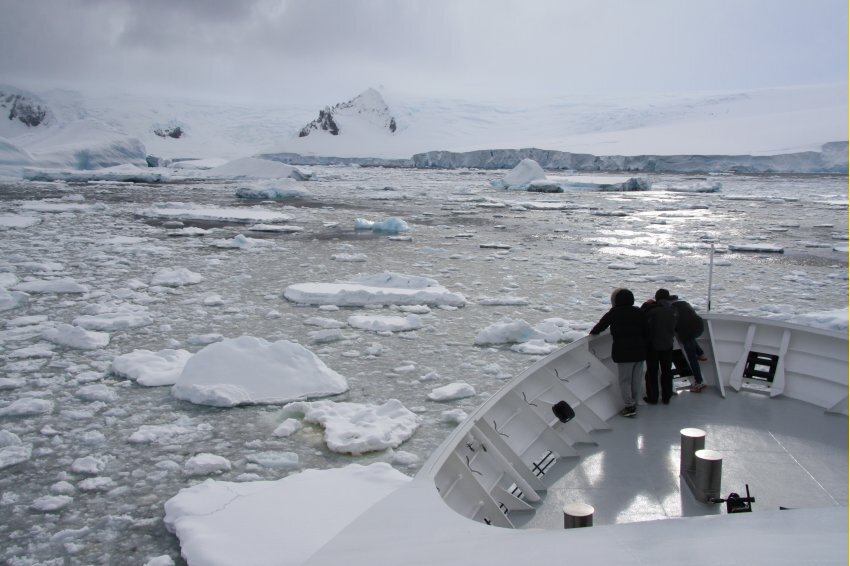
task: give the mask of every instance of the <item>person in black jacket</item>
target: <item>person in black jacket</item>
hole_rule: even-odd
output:
[[[659,396],[659,366],[661,370],[660,383],[661,400],[664,404],[668,404],[673,395],[672,353],[677,321],[677,312],[672,306],[669,291],[665,289],[658,289],[655,294],[655,299],[650,299],[641,306],[641,310],[645,313],[647,319],[649,340],[647,355],[646,388],[646,396],[644,400],[650,404],[656,404]]]
[[[694,384],[690,387],[690,392],[701,392],[705,386],[698,361],[706,359],[703,352],[696,339],[704,332],[704,324],[703,320],[690,304],[674,295],[670,297],[673,307],[677,313],[677,325],[676,330],[677,338],[683,350],[694,377]]]
[[[590,331],[590,335],[597,335],[610,326],[613,341],[612,348],[612,360],[617,363],[620,388],[625,407],[619,414],[629,417],[636,415],[637,400],[639,396],[644,362],[646,358],[646,318],[639,308],[634,306],[634,295],[629,289],[614,289],[611,297],[612,307]]]

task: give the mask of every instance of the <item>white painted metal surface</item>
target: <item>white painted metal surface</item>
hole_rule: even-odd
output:
[[[410,484],[375,505],[310,560],[308,564],[472,564],[482,563],[513,564],[519,561],[572,557],[571,563],[596,564],[627,562],[670,564],[766,563],[777,564],[847,564],[847,335],[761,319],[708,314],[707,332],[699,340],[709,359],[701,366],[708,388],[701,393],[680,392],[669,405],[640,406],[635,419],[617,416],[621,403],[610,350],[610,335],[584,338],[535,363],[503,387],[454,430]],[[756,498],[753,513],[727,515],[721,505],[700,503],[680,476],[680,430],[691,426],[706,431],[705,446],[723,458],[722,495],[749,487]],[[750,351],[778,357],[773,383],[757,383],[741,376]],[[563,532],[563,507],[571,502],[591,505],[595,508],[594,527]],[[577,416],[565,424],[554,417],[552,406],[565,399]]]

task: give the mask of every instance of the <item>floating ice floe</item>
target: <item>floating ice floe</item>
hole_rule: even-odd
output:
[[[97,169],[78,170],[62,169],[38,169],[24,168],[22,177],[27,180],[47,182],[56,181],[75,182],[73,183],[100,181],[142,183],[159,183],[165,180],[162,172],[152,171],[148,168],[144,169],[128,163]]]
[[[629,262],[613,262],[608,264],[607,268],[614,270],[634,270],[638,268],[636,264]]]
[[[19,279],[15,274],[7,272],[2,272],[0,275],[0,288],[6,289],[18,283]]]
[[[34,280],[17,283],[12,290],[30,293],[46,293],[69,294],[79,294],[86,293],[90,290],[87,286],[77,283],[74,279],[68,278],[63,279],[41,280]]]
[[[0,288],[0,311],[4,311],[25,306],[29,300],[29,294],[18,291],[9,291],[4,288]]]
[[[290,436],[302,428],[302,424],[299,420],[292,418],[288,418],[277,427],[276,427],[272,434],[277,437],[288,437]]]
[[[140,444],[185,444],[196,442],[200,439],[209,436],[212,427],[206,423],[196,424],[188,417],[183,416],[168,424],[142,425],[128,437],[128,442]]]
[[[111,388],[104,384],[91,384],[83,387],[77,390],[75,394],[76,397],[85,401],[93,402],[98,401],[105,403],[109,403],[118,399],[117,393]]]
[[[157,271],[152,278],[151,285],[169,287],[178,287],[200,283],[204,279],[202,275],[191,271],[184,267],[172,268],[164,268]]]
[[[283,471],[297,469],[300,465],[299,455],[293,452],[265,451],[246,455],[246,460],[250,462],[266,468],[279,470]]]
[[[467,302],[462,294],[449,291],[434,280],[428,278],[385,272],[374,275],[358,276],[346,282],[328,283],[302,283],[288,286],[283,294],[285,298],[295,303],[316,305],[357,306],[382,305],[415,305],[463,307]]]
[[[312,173],[301,171],[295,167],[281,162],[251,157],[245,157],[236,159],[210,169],[206,171],[205,176],[211,178],[244,179],[284,179],[289,178],[299,181],[304,181],[312,178]]]
[[[263,339],[249,336],[243,336],[209,345],[190,358],[172,389],[172,394],[177,398],[198,404],[225,407],[248,404],[278,404],[296,400],[320,397],[342,393],[349,388],[344,377],[326,366],[315,354],[298,344],[284,340],[271,343]]]
[[[352,254],[342,253],[340,254],[335,254],[331,256],[331,260],[342,262],[365,262],[368,260],[368,256],[366,254],[358,253]]]
[[[83,314],[73,319],[72,323],[88,330],[107,331],[115,331],[124,330],[146,326],[153,323],[153,319],[148,313],[147,308],[140,305],[107,303],[108,304],[90,304],[83,308]]]
[[[746,252],[775,253],[784,253],[784,247],[772,244],[729,244],[727,248],[731,251]]]
[[[527,322],[523,320],[513,320],[495,323],[487,327],[479,332],[475,339],[475,345],[488,345],[526,342],[533,339],[543,339],[545,335],[533,327]]]
[[[240,187],[235,193],[238,198],[270,200],[282,200],[294,198],[300,198],[309,196],[309,192],[303,188],[299,186],[297,182],[291,179],[281,179],[277,181],[257,182],[249,185]]]
[[[787,322],[813,327],[844,332],[848,332],[848,308],[844,308],[828,311],[812,312],[790,316],[787,320]]]
[[[169,236],[177,237],[184,236],[188,237],[209,235],[213,233],[213,231],[197,227],[184,227],[179,229],[170,230],[168,233]]]
[[[506,296],[501,297],[480,297],[477,301],[478,304],[484,306],[524,306],[530,304],[530,302],[526,297]]]
[[[183,467],[183,474],[190,476],[195,476],[215,474],[219,474],[231,470],[231,462],[227,459],[218,455],[207,453],[201,453],[193,456],[187,460]]]
[[[245,237],[243,234],[239,234],[231,239],[220,239],[214,240],[209,243],[215,247],[229,249],[243,249],[247,250],[264,247],[274,246],[275,242],[268,240]]]
[[[91,475],[96,476],[105,470],[108,462],[106,457],[85,456],[85,457],[78,458],[71,464],[71,471],[75,473]]]
[[[276,233],[295,233],[304,231],[303,227],[292,225],[259,224],[255,224],[247,228],[248,231]]]
[[[345,335],[338,329],[325,329],[318,331],[308,332],[308,335],[314,343],[323,344],[340,341],[346,339]]]
[[[51,358],[54,354],[53,349],[47,345],[43,344],[37,344],[13,350],[7,354],[7,358],[13,360],[20,359],[43,358]]]
[[[27,202],[21,205],[20,209],[29,211],[51,213],[86,212],[94,210],[97,205],[75,202],[71,202],[59,200],[53,200],[47,199],[45,200]]]
[[[81,327],[62,323],[54,327],[48,328],[42,331],[42,337],[52,343],[70,348],[84,350],[93,350],[106,347],[109,343],[110,337],[108,333],[87,330]]]
[[[73,502],[73,498],[66,495],[45,495],[34,500],[31,505],[31,508],[36,511],[50,513],[60,510]]]
[[[5,430],[0,430],[0,470],[29,460],[32,452],[32,444],[23,444],[19,437],[15,434]]]
[[[0,409],[0,417],[22,417],[42,415],[48,414],[53,412],[54,406],[53,402],[45,399],[31,398],[21,398],[14,401],[8,405]]]
[[[639,177],[594,175],[596,176],[577,176],[553,177],[552,180],[557,182],[566,190],[620,191],[647,191],[651,189],[652,185],[647,179]]]
[[[354,221],[354,230],[370,230],[377,233],[389,233],[396,234],[410,231],[410,227],[408,223],[402,219],[395,217],[390,217],[381,222],[373,222],[365,219],[359,218]]]
[[[205,333],[207,334],[193,335],[187,338],[186,342],[191,345],[196,346],[205,346],[217,342],[221,342],[224,338],[223,334],[217,333]]]
[[[653,182],[651,186],[652,190],[660,190],[670,192],[693,193],[716,193],[721,191],[722,187],[722,183],[718,181],[699,181],[692,183],[657,183]]]
[[[251,563],[257,566],[280,565],[283,557],[286,564],[302,564],[368,508],[408,482],[410,478],[385,463],[375,463],[368,466],[352,464],[345,467],[325,470],[306,470],[276,481],[262,481],[238,483],[209,480],[184,489],[165,503],[165,524],[180,540],[181,553],[190,564],[239,564],[245,562],[245,548],[251,549]],[[334,513],[316,513],[315,509],[333,509]]]
[[[450,410],[444,411],[441,413],[441,417],[444,422],[455,425],[459,424],[466,420],[468,416],[466,412],[461,409],[452,409]]]
[[[172,218],[184,220],[211,220],[237,222],[267,222],[271,223],[278,222],[284,222],[294,219],[291,215],[253,206],[235,207],[211,207],[180,203],[168,203],[139,211],[138,215],[156,218]]]
[[[557,344],[551,344],[542,339],[533,339],[522,343],[512,345],[510,349],[513,351],[524,354],[535,355],[547,355],[561,347]]]
[[[544,350],[554,351],[559,343],[576,341],[587,333],[576,328],[590,328],[587,324],[570,321],[560,318],[549,318],[542,321],[533,327],[523,319],[502,321],[491,325],[479,332],[475,339],[475,345],[517,344],[522,345],[511,349],[517,352],[531,354],[550,353]],[[543,346],[543,342],[553,345],[552,347]]]
[[[41,218],[37,216],[10,214],[0,215],[0,230],[29,228],[36,225],[41,222]]]
[[[474,387],[466,383],[456,382],[439,387],[431,391],[428,395],[428,399],[441,402],[450,401],[471,397],[476,395]]]
[[[396,399],[391,399],[381,405],[363,404],[345,402],[321,401],[291,403],[284,407],[284,415],[295,416],[302,413],[304,422],[319,424],[325,428],[325,441],[329,449],[337,453],[357,454],[397,447],[410,438],[419,426],[419,418]]]
[[[189,351],[178,349],[166,349],[155,352],[143,349],[138,349],[126,354],[120,355],[113,359],[111,367],[112,373],[137,382],[141,385],[150,386],[173,385],[182,372],[186,363],[192,355]]]
[[[303,323],[310,326],[316,326],[327,329],[337,329],[345,327],[345,323],[332,319],[320,317],[311,317],[304,320]]]
[[[415,314],[411,314],[405,317],[399,316],[363,315],[354,315],[348,318],[348,323],[351,327],[366,330],[377,332],[398,332],[414,330],[421,328],[422,324],[421,318]]]

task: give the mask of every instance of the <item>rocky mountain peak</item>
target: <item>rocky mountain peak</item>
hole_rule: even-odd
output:
[[[49,118],[50,114],[48,107],[33,97],[21,92],[6,90],[0,90],[0,108],[6,114],[9,120],[17,120],[29,127],[36,127],[47,122]]]
[[[333,135],[338,135],[342,132],[337,119],[355,116],[362,120],[380,128],[386,128],[391,134],[397,130],[397,124],[381,94],[375,89],[370,88],[351,100],[320,110],[318,118],[303,127],[299,132],[299,137],[305,137],[316,131],[326,131]]]

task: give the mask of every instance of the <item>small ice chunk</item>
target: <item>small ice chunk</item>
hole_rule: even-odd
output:
[[[274,430],[272,434],[277,437],[288,437],[300,430],[303,426],[299,420],[292,418],[288,418]]]
[[[126,354],[120,355],[113,359],[111,369],[112,373],[137,382],[141,385],[148,386],[173,385],[176,381],[186,363],[193,356],[189,351],[181,349],[166,349],[155,352],[143,349],[139,349]]]
[[[269,451],[256,453],[246,455],[247,461],[254,463],[266,468],[281,470],[291,470],[299,467],[299,458],[297,454],[293,452],[282,452]]]
[[[54,403],[50,400],[34,398],[21,398],[0,409],[0,417],[4,416],[21,417],[41,415],[52,413],[54,408]]]
[[[231,462],[227,459],[218,455],[207,453],[200,453],[187,460],[183,467],[184,474],[191,476],[197,476],[214,474],[218,474],[231,470]]]
[[[475,389],[470,384],[459,382],[455,382],[432,390],[428,395],[429,400],[443,402],[456,400],[473,396],[476,394]]]
[[[204,278],[199,274],[182,267],[175,268],[171,268],[164,268],[157,271],[152,278],[151,285],[169,287],[178,287],[200,283]]]
[[[37,498],[32,502],[31,507],[33,510],[41,512],[55,512],[65,507],[73,502],[73,498],[67,495],[48,495]]]
[[[98,401],[106,403],[112,402],[118,399],[117,393],[111,388],[103,384],[94,384],[92,385],[84,386],[76,391],[75,396],[85,401],[93,402]]]

